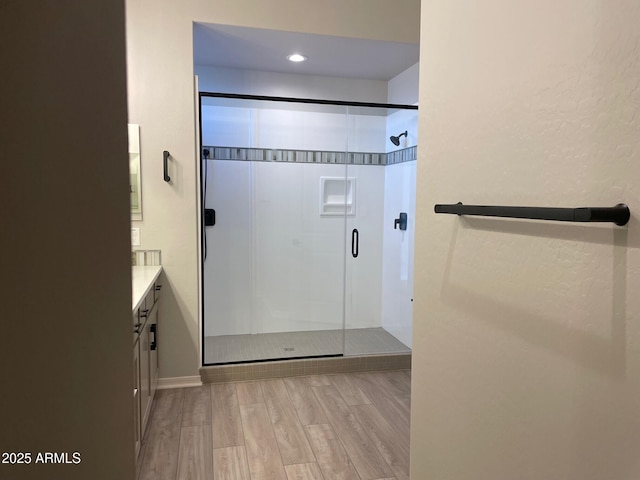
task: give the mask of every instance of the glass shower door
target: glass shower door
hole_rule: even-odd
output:
[[[344,347],[345,198],[344,191],[346,166],[343,160],[345,145],[345,107],[256,99],[203,97],[201,103],[203,152],[208,151],[207,159],[203,159],[203,179],[204,207],[216,210],[216,225],[205,227],[206,257],[203,262],[204,365],[343,355]]]
[[[345,355],[373,355],[410,352],[412,331],[413,263],[413,238],[415,203],[415,175],[417,116],[417,110],[382,106],[349,106],[348,111],[348,147],[352,160],[348,165],[346,176],[356,179],[358,196],[354,214],[346,216],[346,239],[347,250],[353,242],[357,246],[347,257],[345,273]]]
[[[321,178],[326,174],[337,177],[343,175],[344,165],[326,165],[320,169],[317,165],[293,162],[259,162],[254,165],[253,274],[253,332],[268,338],[272,357],[277,354],[279,359],[343,354],[343,273],[344,255],[342,242],[344,223],[341,216],[324,217],[320,212]]]

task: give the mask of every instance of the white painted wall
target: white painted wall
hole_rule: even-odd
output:
[[[637,480],[640,470],[640,296],[640,182],[640,89],[637,82],[640,77],[640,5],[637,1],[525,0],[455,1],[441,0],[422,3],[420,145],[418,158],[411,448],[411,477],[444,480],[526,479],[567,480]],[[461,202],[472,204],[562,206],[609,206],[625,201],[633,216],[627,227],[473,218],[433,214],[433,204]]]
[[[387,103],[388,82],[380,80],[373,80],[313,75],[291,74],[253,70],[227,68],[202,65],[194,65],[195,74],[199,76],[199,90],[205,92],[226,93],[303,98],[357,102]]]
[[[2,301],[0,305],[0,361],[2,368],[0,423],[0,478],[13,480],[54,479],[134,480],[135,475],[134,444],[130,234],[128,173],[124,7],[122,3],[100,0],[43,2],[25,0],[0,2],[0,61],[3,66],[0,117],[4,180],[0,194],[2,206]],[[71,462],[75,451],[80,454],[80,464],[36,463],[38,452],[68,453]],[[10,464],[5,454],[31,452],[31,464]]]
[[[387,99],[389,104],[397,104],[414,105],[418,104],[419,98],[419,76],[420,64],[417,63],[388,81],[387,89]]]
[[[160,336],[160,376],[167,377],[197,375],[199,363],[198,348],[200,341],[199,337],[197,280],[199,267],[197,226],[199,214],[199,202],[196,195],[198,182],[194,97],[192,29],[194,21],[360,38],[416,43],[419,37],[419,1],[371,0],[327,0],[310,4],[293,0],[270,0],[267,9],[264,2],[257,0],[239,0],[230,3],[222,0],[188,0],[177,2],[170,0],[127,0],[127,36],[129,122],[141,124],[143,221],[134,224],[141,229],[141,248],[160,248],[168,281],[163,296],[164,335]],[[163,182],[160,167],[163,149],[172,153],[170,173],[173,184]]]

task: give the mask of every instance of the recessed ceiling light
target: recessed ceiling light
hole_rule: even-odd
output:
[[[292,62],[302,62],[308,59],[307,58],[307,57],[303,55],[299,54],[292,54],[287,56],[287,59]]]

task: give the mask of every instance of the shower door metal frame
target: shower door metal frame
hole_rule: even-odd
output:
[[[201,235],[199,240],[201,247],[206,246],[205,205],[204,189],[205,173],[204,162],[209,160],[203,155],[202,137],[203,139],[202,108],[203,98],[220,98],[244,100],[251,100],[308,104],[327,105],[351,107],[361,107],[408,110],[418,110],[418,105],[393,104],[366,102],[358,102],[304,98],[270,96],[213,92],[198,92],[198,153],[200,178],[199,193],[199,200],[202,211],[199,219]],[[276,361],[343,357],[345,350],[345,313],[344,284],[343,288],[343,349],[342,353],[336,354],[311,355],[260,359],[212,363],[207,363],[205,357],[205,299],[204,295],[205,275],[205,257],[202,253],[201,258],[200,274],[201,304],[202,318],[200,323],[201,331],[201,344],[202,348],[201,359],[201,366],[218,366],[251,363],[260,363]],[[343,254],[346,258],[347,253],[346,242]],[[346,269],[346,260],[342,267]],[[345,214],[345,229],[347,217]],[[206,250],[202,247],[201,253]],[[348,170],[345,167],[345,175]]]

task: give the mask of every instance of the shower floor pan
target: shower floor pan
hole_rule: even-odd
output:
[[[339,355],[343,352],[343,330],[329,330],[325,331],[291,332],[205,337],[205,364],[221,364],[240,363],[272,360]],[[347,329],[344,334],[345,350],[345,356],[358,355],[381,355],[403,353],[411,353],[410,349],[382,328]]]

